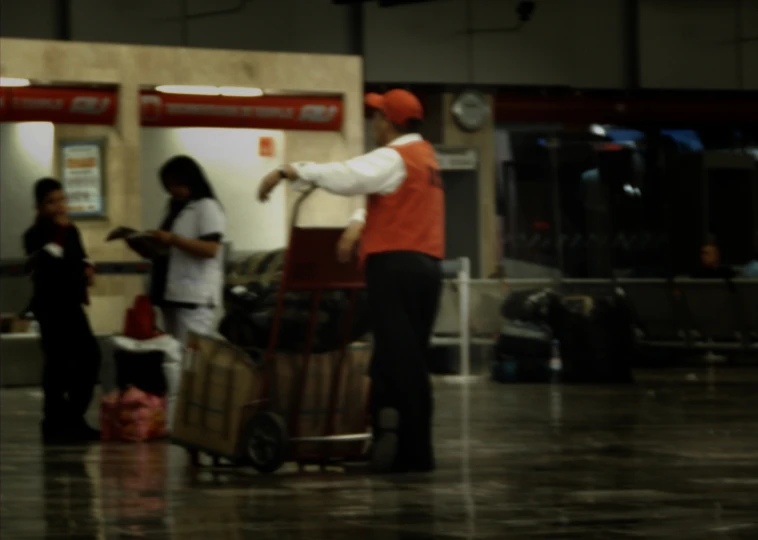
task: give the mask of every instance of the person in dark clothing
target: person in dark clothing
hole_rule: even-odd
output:
[[[34,190],[37,212],[35,223],[24,233],[23,242],[33,286],[33,295],[30,307],[40,327],[41,343],[44,358],[42,384],[44,395],[42,434],[44,443],[77,442],[99,440],[99,432],[88,425],[84,418],[91,402],[98,378],[101,359],[99,346],[93,333],[83,306],[88,303],[87,289],[94,281],[94,267],[87,257],[78,229],[69,221],[65,194],[59,181],[45,177],[36,183]]]
[[[699,267],[693,272],[691,277],[698,279],[732,279],[736,277],[736,272],[731,268],[721,264],[720,250],[714,242],[709,242],[702,246],[700,255],[701,263]]]

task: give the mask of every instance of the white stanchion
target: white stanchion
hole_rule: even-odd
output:
[[[470,348],[471,344],[470,327],[470,262],[468,258],[460,258],[460,268],[457,276],[459,295],[459,326],[461,370],[462,377],[466,380],[470,377],[471,373],[470,358]]]
[[[432,346],[443,347],[458,347],[460,355],[460,374],[456,376],[447,376],[443,378],[446,382],[455,383],[465,383],[472,379],[471,358],[471,348],[473,341],[471,335],[471,292],[470,261],[467,257],[443,262],[443,274],[455,276],[444,281],[447,286],[452,285],[457,293],[457,301],[451,302],[449,295],[440,309],[436,326],[436,330],[445,335],[432,335]],[[451,318],[451,313],[458,316]]]

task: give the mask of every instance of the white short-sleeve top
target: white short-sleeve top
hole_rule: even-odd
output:
[[[215,257],[204,259],[193,256],[172,246],[169,252],[165,299],[170,302],[188,303],[204,306],[217,306],[221,304],[224,273],[224,256],[223,249],[219,249]],[[226,222],[225,214],[219,202],[212,198],[204,198],[190,203],[180,212],[173,224],[171,232],[184,238],[198,239],[212,235],[224,235]]]

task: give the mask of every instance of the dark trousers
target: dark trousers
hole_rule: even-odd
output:
[[[384,408],[393,408],[399,412],[398,442],[396,468],[425,469],[434,467],[432,436],[433,397],[427,364],[430,340],[439,302],[442,275],[439,261],[418,252],[390,252],[368,256],[366,264],[366,280],[373,325],[374,351],[371,366],[373,419],[377,418],[376,412]]]
[[[34,308],[35,316],[40,326],[41,342],[44,358],[43,372],[44,414],[45,422],[55,426],[81,421],[86,413],[93,398],[94,388],[98,381],[101,361],[100,349],[83,308],[79,305],[59,306]]]

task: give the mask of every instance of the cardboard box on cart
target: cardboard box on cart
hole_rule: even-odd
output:
[[[268,406],[261,403],[265,371],[246,352],[220,339],[193,335],[189,339],[187,356],[183,367],[181,388],[177,400],[172,432],[173,440],[183,446],[225,457],[235,457],[241,452],[243,444],[240,437],[247,421],[257,408],[249,404],[258,404],[280,415],[288,422],[295,400],[303,365],[302,355],[278,354],[274,364],[272,387],[272,403]],[[335,420],[335,434],[365,433],[368,392],[368,379],[367,374],[370,351],[366,346],[349,347],[343,362]],[[326,434],[329,402],[329,389],[339,356],[336,352],[311,356],[299,413],[299,437],[320,436]],[[329,454],[335,456],[359,454],[363,446],[362,442],[330,443]],[[323,452],[324,444],[304,443],[294,447],[298,456]]]
[[[366,433],[368,427],[366,423],[369,389],[368,366],[370,358],[370,347],[364,344],[354,344],[347,349],[343,359],[335,405],[334,434],[341,435]],[[310,357],[298,419],[300,437],[317,437],[327,434],[332,380],[340,360],[340,352],[322,353]],[[277,356],[274,373],[275,391],[273,397],[274,409],[288,421],[293,409],[303,371],[303,356],[294,354],[282,354]],[[329,456],[359,456],[365,448],[365,442],[331,442],[327,448]],[[298,455],[322,455],[325,450],[324,443],[304,443],[297,445]]]

